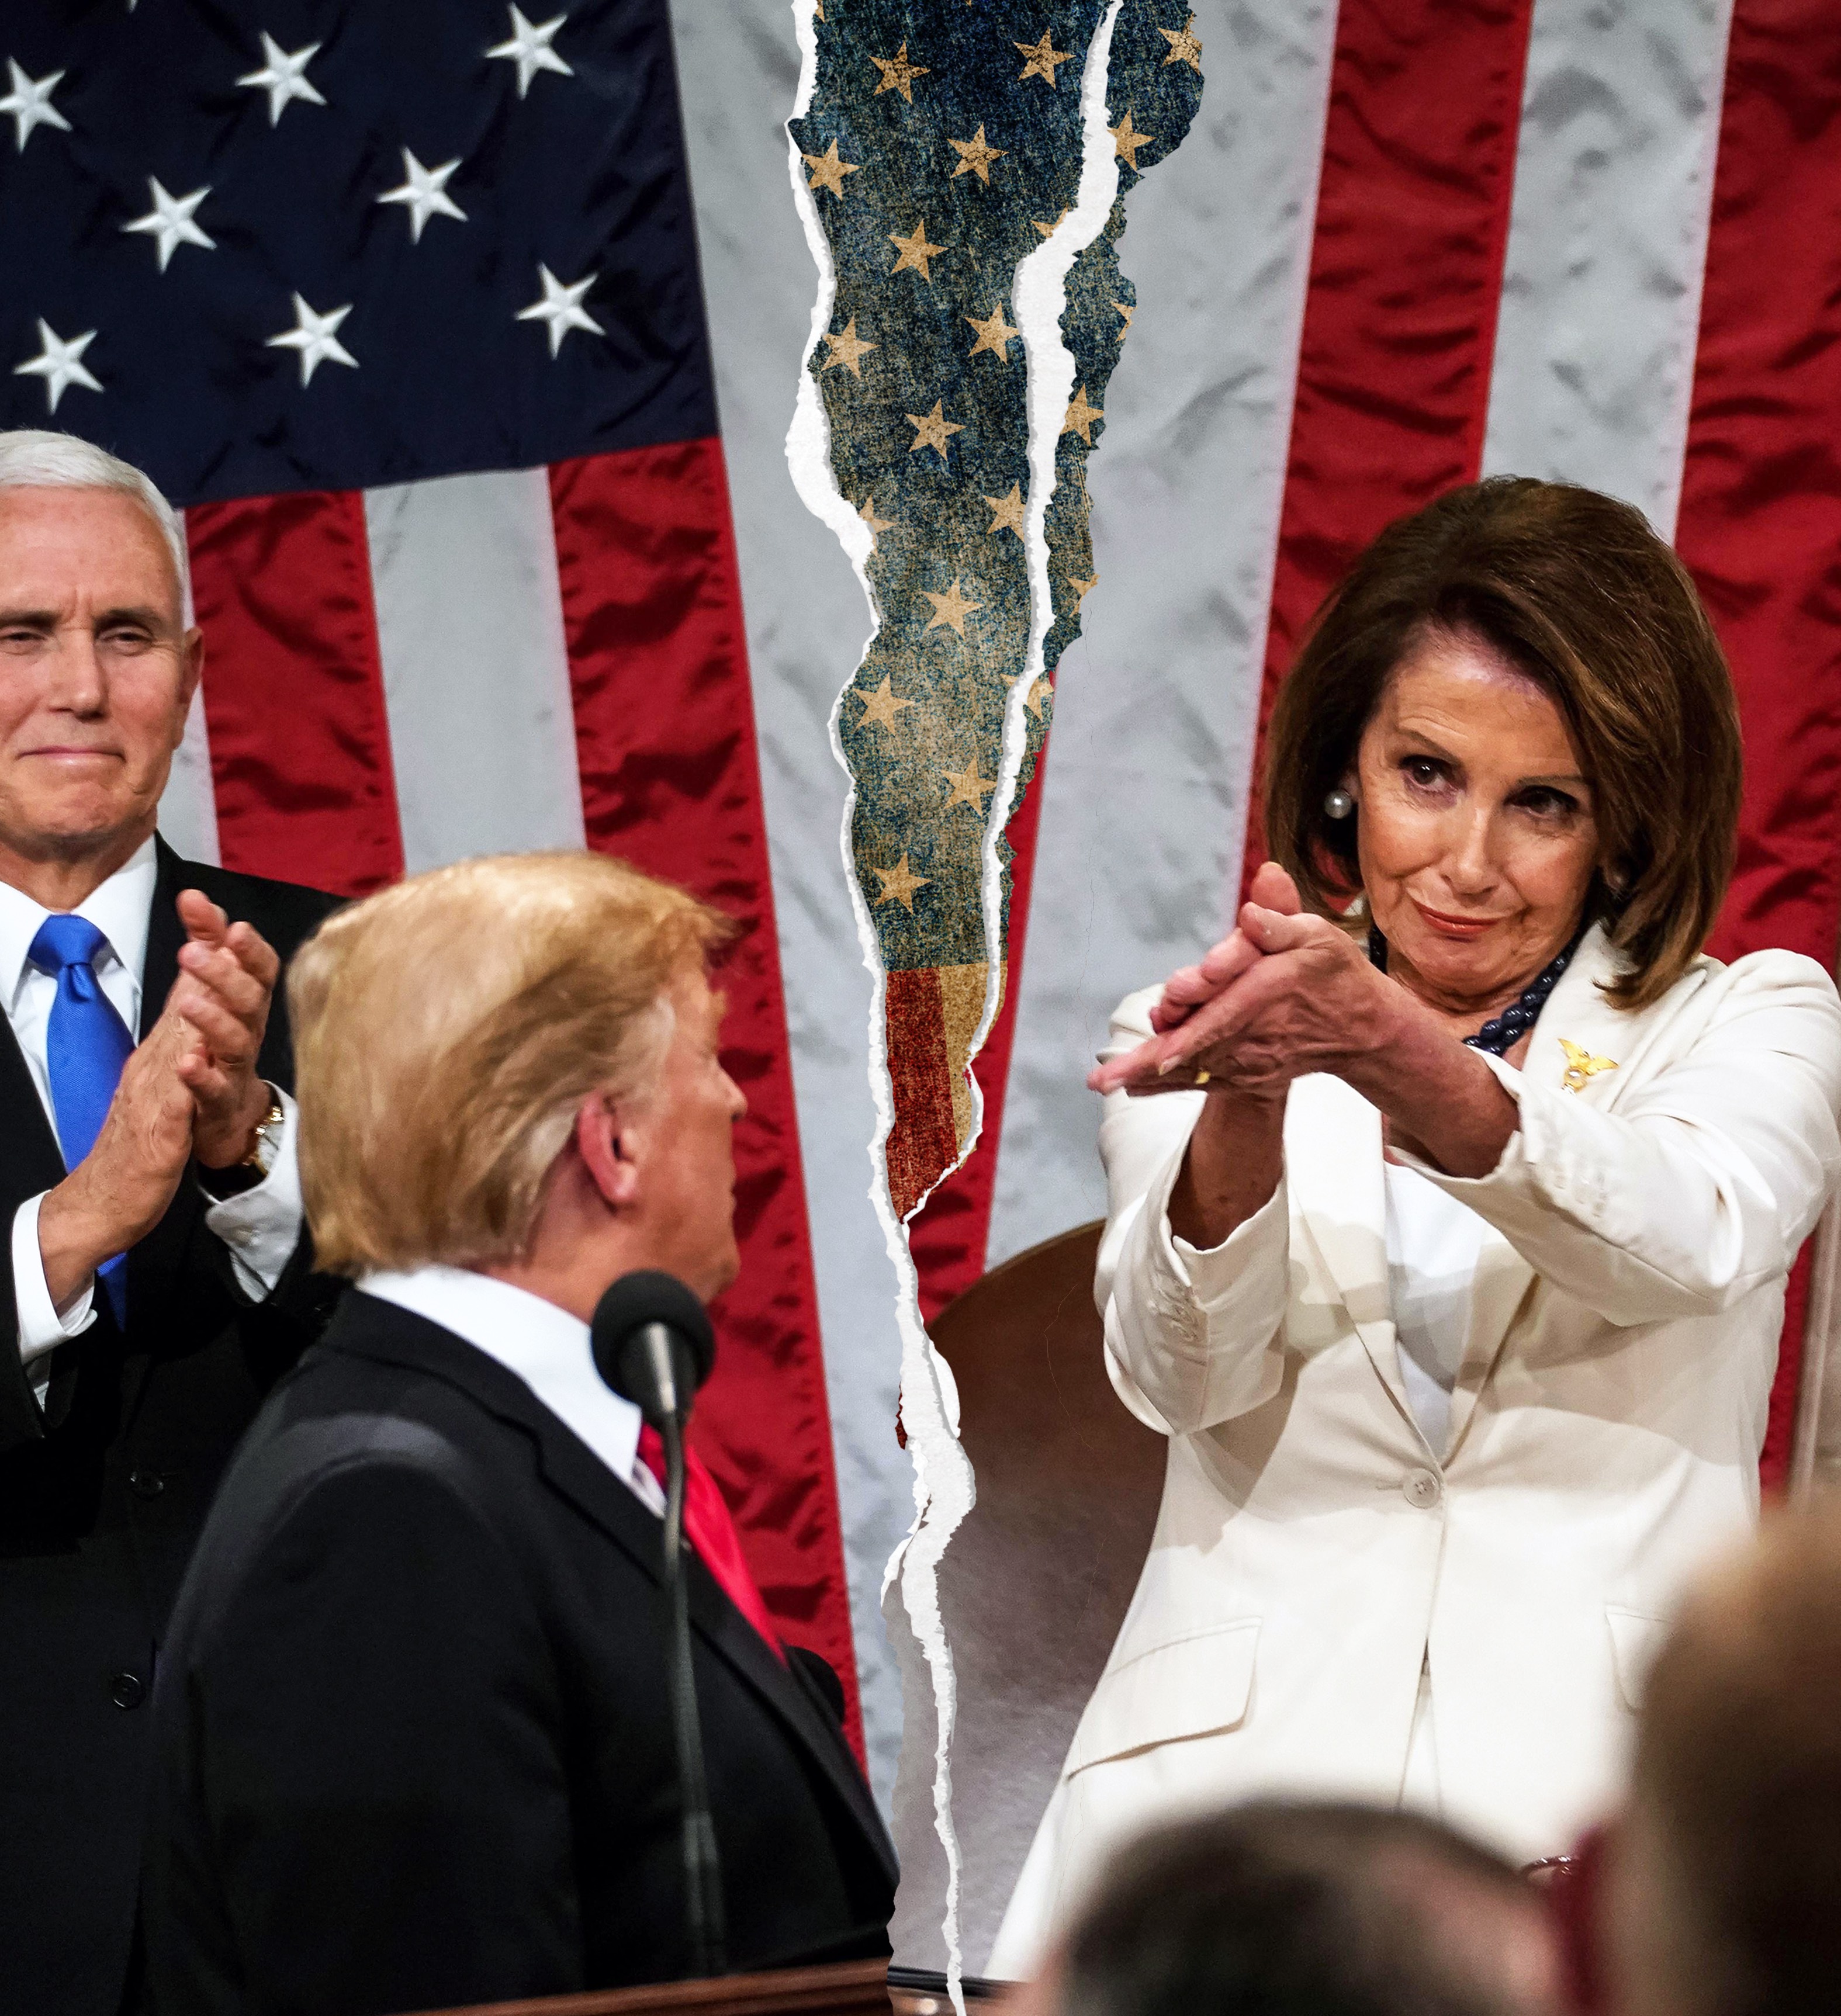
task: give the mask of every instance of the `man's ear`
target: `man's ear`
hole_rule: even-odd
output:
[[[205,661],[205,643],[202,630],[196,625],[184,634],[181,645],[181,685],[177,726],[173,741],[175,751],[181,746],[191,706],[201,679]]]
[[[587,1099],[578,1114],[573,1137],[585,1167],[609,1208],[617,1211],[629,1209],[637,1201],[639,1187],[639,1168],[632,1154],[633,1137],[614,1100],[602,1092]]]

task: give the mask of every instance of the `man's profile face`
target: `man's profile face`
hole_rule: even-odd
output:
[[[747,1111],[745,1097],[721,1064],[719,1040],[724,1003],[698,971],[681,974],[668,993],[675,1013],[672,1037],[655,1084],[637,1107],[623,1133],[636,1138],[642,1206],[656,1248],[650,1262],[678,1276],[706,1301],[730,1284],[740,1267],[733,1228],[733,1124]]]
[[[129,495],[106,489],[45,487],[0,489],[0,844],[28,859],[77,858],[150,833],[203,659],[196,632],[182,629],[179,589],[169,549],[152,517]]]

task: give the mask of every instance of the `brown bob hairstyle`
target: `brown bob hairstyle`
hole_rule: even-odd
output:
[[[1586,902],[1625,960],[1606,993],[1618,1008],[1637,1009],[1660,999],[1695,959],[1714,921],[1731,872],[1742,787],[1741,733],[1728,663],[1691,578],[1637,509],[1584,488],[1506,477],[1461,487],[1386,528],[1324,602],[1280,692],[1269,733],[1264,797],[1268,847],[1312,909],[1336,916],[1360,887],[1354,819],[1331,820],[1324,805],[1351,768],[1361,736],[1395,668],[1428,629],[1478,635],[1550,694],[1565,719],[1593,788],[1603,860]]]

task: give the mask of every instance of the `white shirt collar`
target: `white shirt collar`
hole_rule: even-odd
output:
[[[416,1314],[449,1330],[510,1370],[625,1483],[632,1478],[642,1420],[638,1408],[613,1392],[601,1379],[593,1362],[589,1327],[576,1316],[527,1291],[469,1269],[436,1264],[405,1271],[377,1271],[358,1280],[362,1292]]]
[[[117,960],[132,980],[138,1008],[157,872],[155,840],[150,836],[126,862],[76,907],[76,913],[96,926],[106,935]],[[12,885],[0,881],[0,989],[7,1004],[16,1004],[25,975],[30,946],[50,911]]]

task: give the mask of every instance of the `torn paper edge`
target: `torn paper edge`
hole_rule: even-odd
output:
[[[1031,629],[1023,674],[1011,689],[1006,709],[999,770],[985,842],[984,905],[985,941],[993,951],[984,1012],[972,1041],[971,1056],[982,1049],[1000,1005],[1003,968],[1003,874],[998,844],[1010,819],[1028,739],[1026,713],[1029,700],[1044,674],[1046,639],[1054,621],[1045,517],[1057,484],[1057,455],[1077,366],[1062,339],[1060,323],[1066,304],[1066,280],[1075,260],[1101,234],[1117,196],[1117,151],[1106,121],[1111,45],[1123,0],[1110,0],[1090,45],[1082,77],[1083,164],[1075,203],[1045,241],[1020,261],[1013,277],[1012,304],[1025,349],[1029,419],[1029,495],[1025,519],[1025,543],[1030,587]],[[982,1102],[978,1097],[969,1154],[982,1130]]]
[[[867,1070],[877,1121],[868,1150],[872,1170],[868,1195],[881,1228],[896,1287],[902,1419],[913,1475],[913,1521],[885,1571],[883,1593],[899,1575],[910,1624],[924,1656],[934,1695],[937,1729],[935,1789],[935,1824],[946,1859],[949,1885],[944,1921],[949,1957],[949,1992],[958,2016],[964,2016],[957,1928],[958,1849],[950,1820],[949,1748],[956,1699],[955,1680],[939,1609],[935,1569],[946,1538],[970,1508],[974,1494],[970,1467],[958,1441],[957,1392],[920,1319],[917,1273],[888,1190],[884,1149],[895,1118],[885,1035],[886,978],[867,902],[858,880],[849,837],[857,795],[852,778],[840,829],[840,849],[864,965],[873,983],[867,1031]],[[835,293],[835,269],[794,139],[788,133],[789,172],[798,211],[820,279],[786,448],[789,470],[802,502],[837,535],[863,586],[873,617],[868,637],[828,716],[827,730],[834,760],[850,776],[839,730],[843,703],[881,622],[881,612],[866,567],[874,537],[841,490],[830,462],[828,425],[809,362],[830,320]],[[802,67],[793,117],[809,111],[816,85],[816,39],[810,0],[793,0]],[[936,1534],[928,1512],[943,1524]]]
[[[884,1571],[884,1593],[899,1579],[906,1615],[928,1669],[935,1705],[935,1820],[947,1869],[942,1929],[947,1957],[947,1990],[957,2016],[965,2016],[959,1920],[960,1859],[953,1819],[950,1755],[957,1706],[956,1675],[940,1607],[937,1571],[949,1542],[975,1500],[975,1478],[960,1441],[957,1385],[920,1319],[917,1269],[888,1188],[885,1148],[895,1116],[886,1041],[886,979],[868,904],[858,879],[849,837],[857,795],[852,779],[839,842],[863,961],[872,981],[867,1046],[870,1085],[877,1113],[869,1194],[896,1279],[902,1416],[913,1471],[915,1518]],[[988,969],[985,1002],[967,1061],[983,1047],[1000,1005],[1003,964],[1001,837],[1010,818],[1028,737],[1025,709],[1043,673],[1046,639],[1054,620],[1045,514],[1056,483],[1057,449],[1076,366],[1059,333],[1068,273],[1075,257],[1102,232],[1117,193],[1116,152],[1105,120],[1111,43],[1122,0],[1110,0],[1087,50],[1082,81],[1083,168],[1076,200],[1044,243],[1018,264],[1011,291],[1025,355],[1030,488],[1025,540],[1031,599],[1031,629],[1025,667],[1007,702],[996,784],[983,841],[981,898]],[[881,625],[881,613],[866,567],[874,538],[839,487],[830,458],[828,425],[809,362],[832,317],[836,272],[795,142],[789,132],[789,175],[798,215],[820,279],[785,447],[789,470],[802,502],[838,537],[872,610],[871,631],[827,722],[834,757],[849,776],[839,728],[843,701]],[[811,0],[794,0],[792,9],[802,62],[793,117],[808,113],[816,89],[816,41]],[[953,1168],[961,1165],[982,1138],[984,1100],[971,1078],[972,1126]]]

